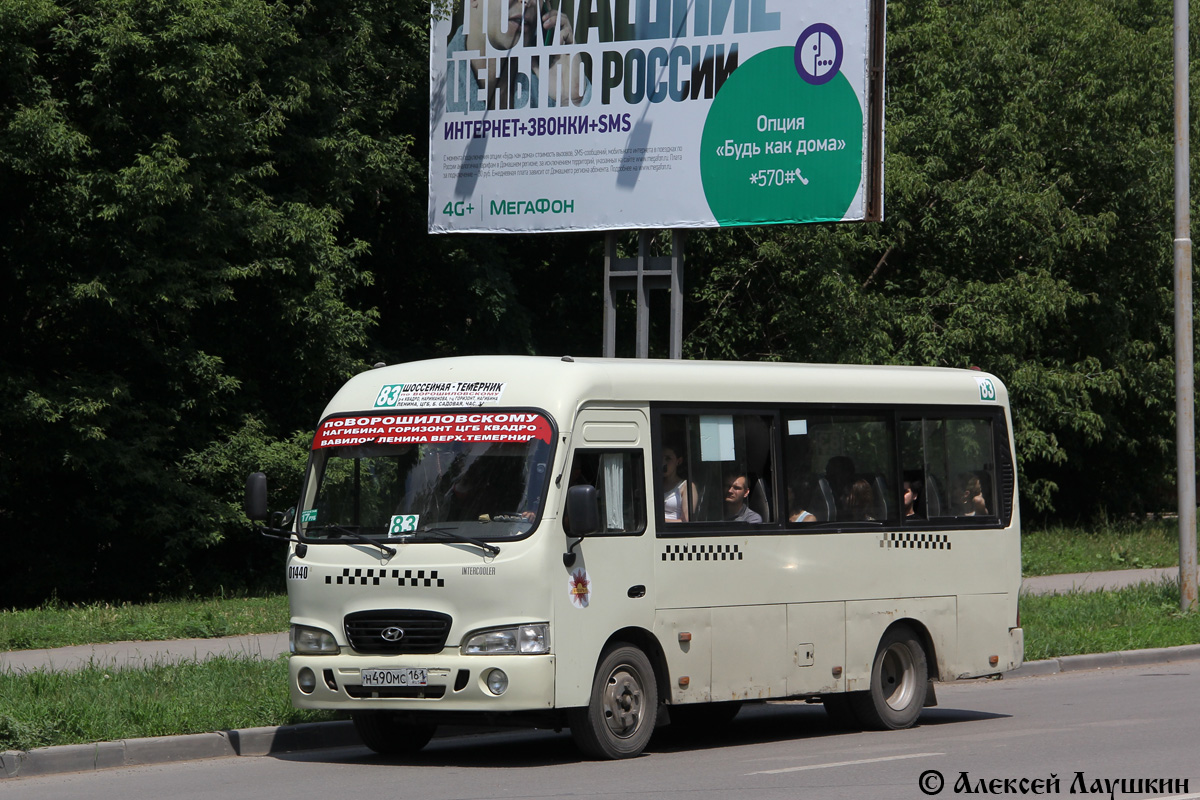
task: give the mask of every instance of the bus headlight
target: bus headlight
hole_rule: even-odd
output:
[[[326,654],[335,654],[339,653],[339,647],[332,634],[322,629],[300,625],[292,625],[290,629],[290,653],[295,654],[313,655]]]
[[[550,652],[550,640],[548,623],[524,625],[478,632],[468,636],[462,647],[463,655],[534,654],[545,654]]]

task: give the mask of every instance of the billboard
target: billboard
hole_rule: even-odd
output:
[[[883,0],[475,0],[454,0],[449,18],[435,20],[431,29],[431,96],[428,224],[430,232],[531,232],[655,228],[679,228],[882,219]]]

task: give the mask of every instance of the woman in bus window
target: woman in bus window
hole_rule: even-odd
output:
[[[799,491],[789,486],[787,490],[789,513],[788,518],[790,522],[810,523],[819,521],[815,514],[805,508],[803,499],[811,495],[810,483],[806,480],[801,482]]]
[[[695,485],[680,474],[684,466],[681,449],[668,444],[663,450],[664,519],[668,522],[690,521],[691,515],[695,509],[697,494]]]
[[[846,519],[850,521],[874,521],[872,513],[875,507],[875,500],[874,493],[868,481],[861,478],[852,481],[847,492],[845,501]]]

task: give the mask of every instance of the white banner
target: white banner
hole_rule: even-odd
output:
[[[530,232],[648,228],[680,228],[865,219],[869,202],[881,216],[881,180],[868,181],[871,23],[868,0],[456,0],[452,15],[432,26],[429,232]]]

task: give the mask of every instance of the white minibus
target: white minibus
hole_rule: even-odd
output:
[[[377,368],[355,376],[331,399],[318,423],[299,503],[291,512],[267,514],[265,477],[257,472],[247,481],[247,515],[273,523],[262,531],[289,539],[286,567],[291,619],[290,694],[296,707],[348,712],[365,744],[383,754],[411,752],[425,746],[439,724],[522,724],[568,729],[591,758],[623,758],[642,753],[655,727],[669,722],[721,726],[745,703],[787,699],[821,703],[838,724],[884,729],[908,728],[934,700],[934,682],[997,675],[1021,665],[1019,517],[1012,429],[1006,389],[996,377],[979,371],[906,367],[489,356],[438,359]]]

